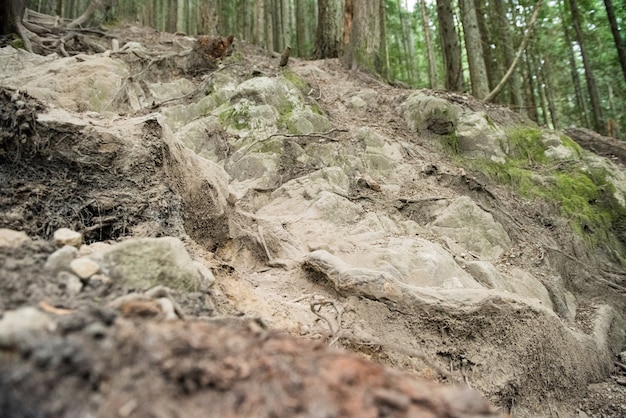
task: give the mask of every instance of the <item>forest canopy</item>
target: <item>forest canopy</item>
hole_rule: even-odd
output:
[[[32,32],[26,23],[26,31],[19,32],[24,6],[33,11],[59,17],[74,27],[110,26],[126,23],[138,24],[169,32],[180,32],[189,35],[233,35],[238,39],[278,52],[291,47],[291,55],[304,58],[341,58],[347,66],[367,70],[394,84],[414,88],[443,89],[471,94],[475,97],[508,106],[540,124],[556,129],[572,126],[586,127],[615,138],[626,139],[626,36],[623,29],[626,12],[626,0],[361,0],[9,0],[1,5],[0,33],[18,32],[25,38]],[[88,19],[78,19],[89,11]]]

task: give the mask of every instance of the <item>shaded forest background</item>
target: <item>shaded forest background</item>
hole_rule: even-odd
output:
[[[572,126],[582,126],[616,138],[626,139],[626,41],[623,26],[626,15],[626,0],[561,0],[541,1],[519,0],[192,0],[27,0],[26,5],[30,10],[75,20],[90,7],[98,6],[89,25],[135,23],[170,32],[182,32],[189,35],[230,35],[278,53],[291,46],[291,55],[306,58],[342,58],[347,66],[358,66],[376,73],[391,82],[413,88],[432,88],[469,93],[478,98],[508,106],[540,124],[556,129]]]

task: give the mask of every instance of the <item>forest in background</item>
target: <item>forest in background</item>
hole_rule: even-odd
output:
[[[626,44],[623,26],[626,15],[626,0],[552,0],[548,1],[512,0],[337,0],[28,0],[25,6],[35,11],[73,20],[95,5],[94,22],[110,24],[129,22],[149,26],[161,31],[180,32],[190,35],[230,35],[278,53],[291,46],[291,55],[306,58],[342,58],[348,66],[359,65],[396,84],[414,88],[430,88],[469,93],[478,98],[508,106],[540,124],[556,129],[572,126],[586,127],[615,138],[626,139]]]

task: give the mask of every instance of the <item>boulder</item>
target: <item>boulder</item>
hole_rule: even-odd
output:
[[[435,233],[451,238],[467,250],[475,253],[481,257],[491,260],[497,259],[511,244],[511,240],[501,224],[494,220],[493,216],[479,207],[470,197],[462,196],[453,200],[451,204],[437,215],[436,219],[429,224],[429,228]]]
[[[455,132],[459,118],[460,112],[460,108],[446,100],[417,92],[408,97],[401,107],[406,122],[409,129],[420,133],[429,132],[440,135],[448,135]]]
[[[105,250],[101,253],[96,253],[89,256],[100,265],[102,271],[112,279],[121,281],[130,288],[147,289],[160,285],[174,289],[192,292],[198,291],[202,285],[203,277],[184,247],[183,243],[178,239],[171,237],[151,238],[131,239],[115,245]]]

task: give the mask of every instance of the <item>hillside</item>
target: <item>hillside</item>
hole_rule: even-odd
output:
[[[435,416],[622,416],[626,413],[625,268],[626,250],[626,178],[622,160],[603,147],[602,156],[588,150],[598,143],[590,133],[584,148],[562,133],[542,129],[506,109],[442,91],[417,91],[390,86],[365,73],[343,68],[337,60],[309,61],[294,59],[281,68],[278,57],[235,40],[234,46],[208,40],[199,49],[194,39],[125,25],[91,41],[107,51],[64,58],[35,55],[8,47],[0,49],[0,113],[0,278],[0,416],[203,416],[210,404],[218,416]]]

